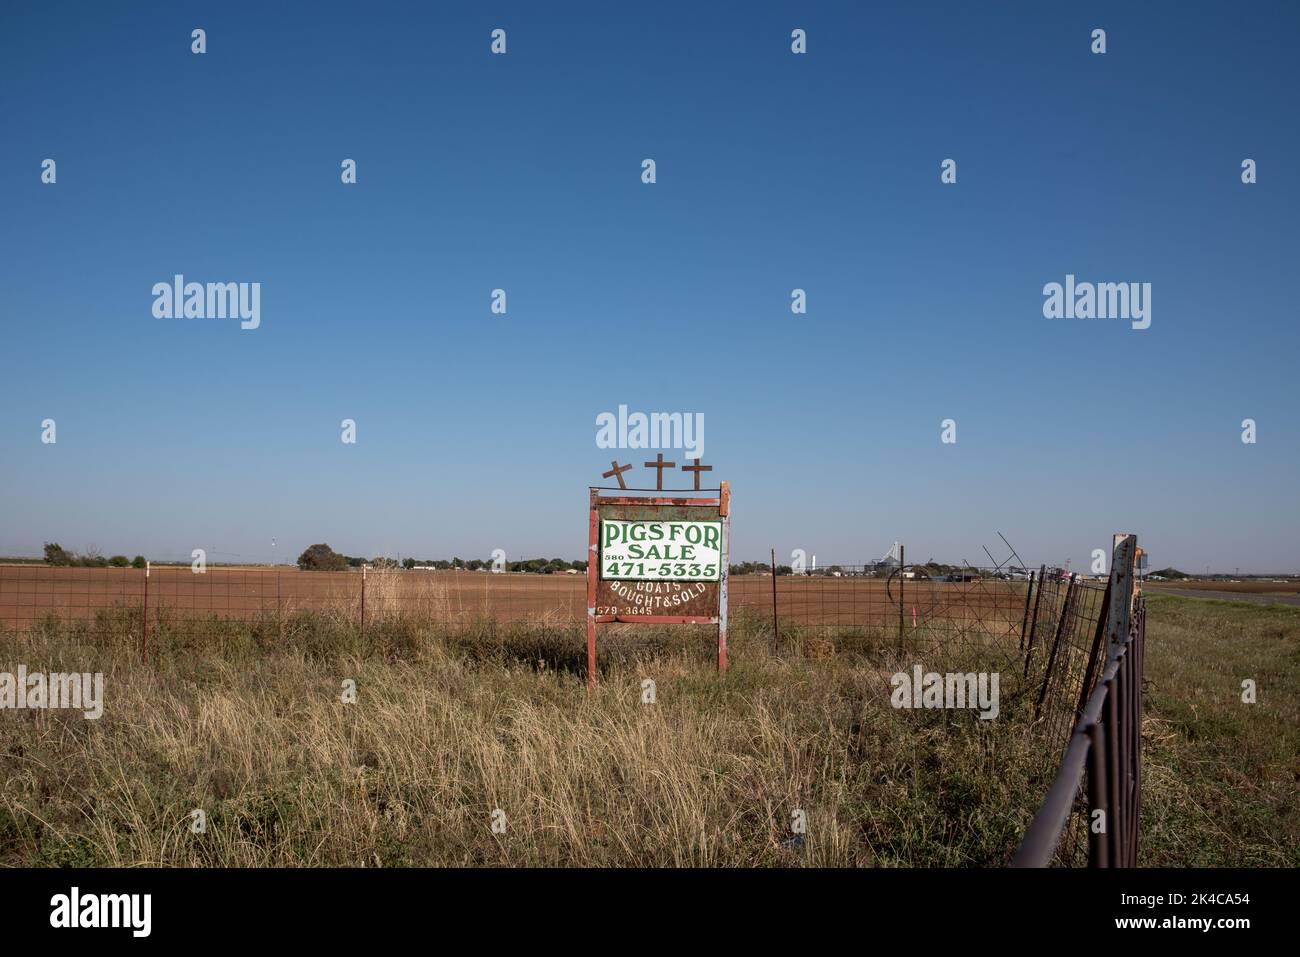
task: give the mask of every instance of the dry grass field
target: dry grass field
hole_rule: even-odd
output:
[[[1300,579],[1251,579],[1231,581],[1205,580],[1165,581],[1151,584],[1152,589],[1198,591],[1248,595],[1283,596],[1293,596],[1300,595]]]
[[[329,866],[477,865],[924,866],[1002,865],[1010,858],[1058,760],[1009,675],[998,720],[981,721],[968,711],[900,711],[889,707],[887,675],[918,660],[938,670],[983,670],[997,665],[991,649],[963,644],[960,654],[898,654],[891,629],[846,628],[832,640],[791,631],[778,655],[769,646],[770,621],[741,614],[733,624],[731,668],[724,680],[714,670],[711,631],[697,628],[612,630],[602,641],[600,687],[590,696],[583,685],[583,633],[565,623],[450,631],[398,614],[378,617],[362,634],[349,614],[300,611],[281,619],[162,616],[155,626],[149,665],[138,660],[139,612],[104,609],[89,620],[48,619],[22,631],[0,631],[0,670],[103,671],[106,713],[96,722],[62,712],[0,712],[0,865]],[[1297,865],[1296,808],[1300,611],[1155,598],[1150,602],[1144,864]],[[1240,678],[1259,680],[1259,704],[1240,703]],[[356,681],[356,703],[342,701],[346,680]],[[204,833],[191,829],[196,809],[206,816]],[[655,701],[644,702],[645,680],[655,682]]]
[[[481,638],[448,638],[394,621],[378,625],[362,640],[350,626],[307,614],[293,621],[286,640],[230,620],[162,630],[150,667],[136,659],[132,617],[103,613],[95,622],[45,626],[0,644],[0,665],[105,671],[107,713],[96,723],[52,714],[8,713],[0,725],[0,862],[11,864],[309,865],[496,864],[568,865],[973,864],[1005,861],[1031,813],[1045,763],[1032,730],[1007,707],[1007,720],[983,723],[969,714],[898,712],[888,708],[885,676],[895,664],[861,643],[829,658],[773,657],[747,627],[737,627],[733,666],[724,682],[713,672],[709,637],[698,629],[624,634],[602,648],[601,686],[589,697],[580,676],[581,635],[569,628],[528,629]],[[798,846],[791,825],[798,810],[809,820],[806,842]],[[207,833],[195,836],[188,826],[195,808],[207,814]],[[357,681],[357,703],[341,702],[341,682]],[[656,703],[643,703],[643,680],[656,681]],[[492,833],[491,814],[505,812],[506,833]]]

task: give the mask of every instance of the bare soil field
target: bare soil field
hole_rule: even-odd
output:
[[[370,571],[363,582],[366,619],[395,612],[449,622],[488,618],[500,621],[580,622],[586,618],[586,580],[584,575],[434,571]],[[148,611],[194,612],[233,618],[312,611],[332,611],[362,616],[363,576],[360,572],[306,572],[291,568],[209,568],[201,575],[183,567],[153,567],[148,579]],[[21,629],[46,616],[85,620],[114,605],[140,607],[145,600],[145,573],[138,569],[63,568],[34,565],[0,565],[0,624]],[[877,578],[778,576],[775,600],[779,619],[802,625],[898,626],[901,584]],[[1020,626],[1026,612],[1024,583],[990,579],[970,582],[907,581],[901,585],[901,604],[905,626],[914,627],[932,618],[957,615],[966,619]],[[774,602],[771,577],[748,575],[729,579],[730,611],[747,610],[770,618]]]

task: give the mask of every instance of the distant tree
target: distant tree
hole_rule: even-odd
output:
[[[132,567],[138,569],[145,569],[147,565],[146,559],[141,555],[137,555],[131,562]]]
[[[56,543],[45,543],[44,548],[44,559],[47,564],[54,566],[67,566],[73,564],[75,560],[75,555],[64,550],[61,546]]]
[[[485,563],[479,559],[472,559],[467,564],[468,569],[473,570],[478,570],[484,567]]]
[[[130,563],[129,559],[125,556],[121,555],[114,555],[109,560],[109,565],[116,567],[128,567]]]
[[[373,568],[378,569],[394,569],[399,567],[397,561],[391,558],[382,556],[372,559],[370,563]]]
[[[415,568],[417,563],[415,559],[408,557],[402,563],[403,567],[408,570]]]
[[[321,543],[308,547],[299,557],[297,564],[303,570],[333,571],[344,570],[348,567],[348,559],[344,556],[335,552],[327,544]]]

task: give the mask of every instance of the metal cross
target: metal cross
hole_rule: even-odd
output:
[[[611,461],[612,470],[601,473],[603,478],[615,477],[617,479],[620,489],[626,489],[626,485],[622,475],[622,473],[633,468],[631,464],[625,465],[620,467],[616,459]]]
[[[669,462],[664,462],[662,452],[657,454],[657,461],[644,463],[645,467],[650,468],[655,468],[657,472],[656,485],[656,490],[663,490],[663,470],[667,468],[675,468],[677,463]]]
[[[694,458],[694,465],[682,466],[682,470],[694,472],[694,488],[696,491],[700,490],[700,472],[712,470],[713,466],[701,466],[701,458]]]

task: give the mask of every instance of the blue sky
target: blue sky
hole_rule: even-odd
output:
[[[1086,561],[1116,531],[1135,531],[1156,566],[1272,571],[1300,568],[1296,275],[1300,7],[1293,4],[858,4],[373,4],[8,4],[0,15],[0,376],[0,554],[37,554],[43,542],[176,559],[201,546],[217,561],[286,559],[319,540],[349,554],[581,556],[587,491],[612,454],[595,446],[596,415],[618,409],[703,412],[706,460],[734,487],[733,557],[803,548],[823,561],[868,561],[902,539],[911,558],[979,562],[1002,530],[1029,561]],[[191,280],[261,282],[261,326],[154,318],[151,288],[179,273]],[[1070,273],[1086,281],[1152,283],[1152,325],[1044,319],[1042,287]],[[507,316],[489,313],[491,289],[507,290]],[[808,315],[790,314],[791,289],[807,290]],[[507,29],[508,54],[491,56],[489,33]],[[792,28],[808,31],[808,54],[790,53]],[[1090,53],[1092,28],[1107,29],[1107,54]],[[342,159],[358,161],[358,184],[340,183]],[[1259,183],[1242,185],[1240,162],[1257,160]],[[940,184],[940,162],[957,160],[958,183]],[[340,443],[341,419],[357,421],[358,443]],[[207,30],[207,54],[189,52],[194,27]],[[957,420],[957,443],[940,443],[942,419]],[[1258,443],[1241,443],[1244,417],[1258,421]],[[57,160],[57,184],[40,183],[44,158]],[[57,421],[57,444],[40,443],[44,418]],[[645,157],[658,163],[654,186],[639,179]]]

